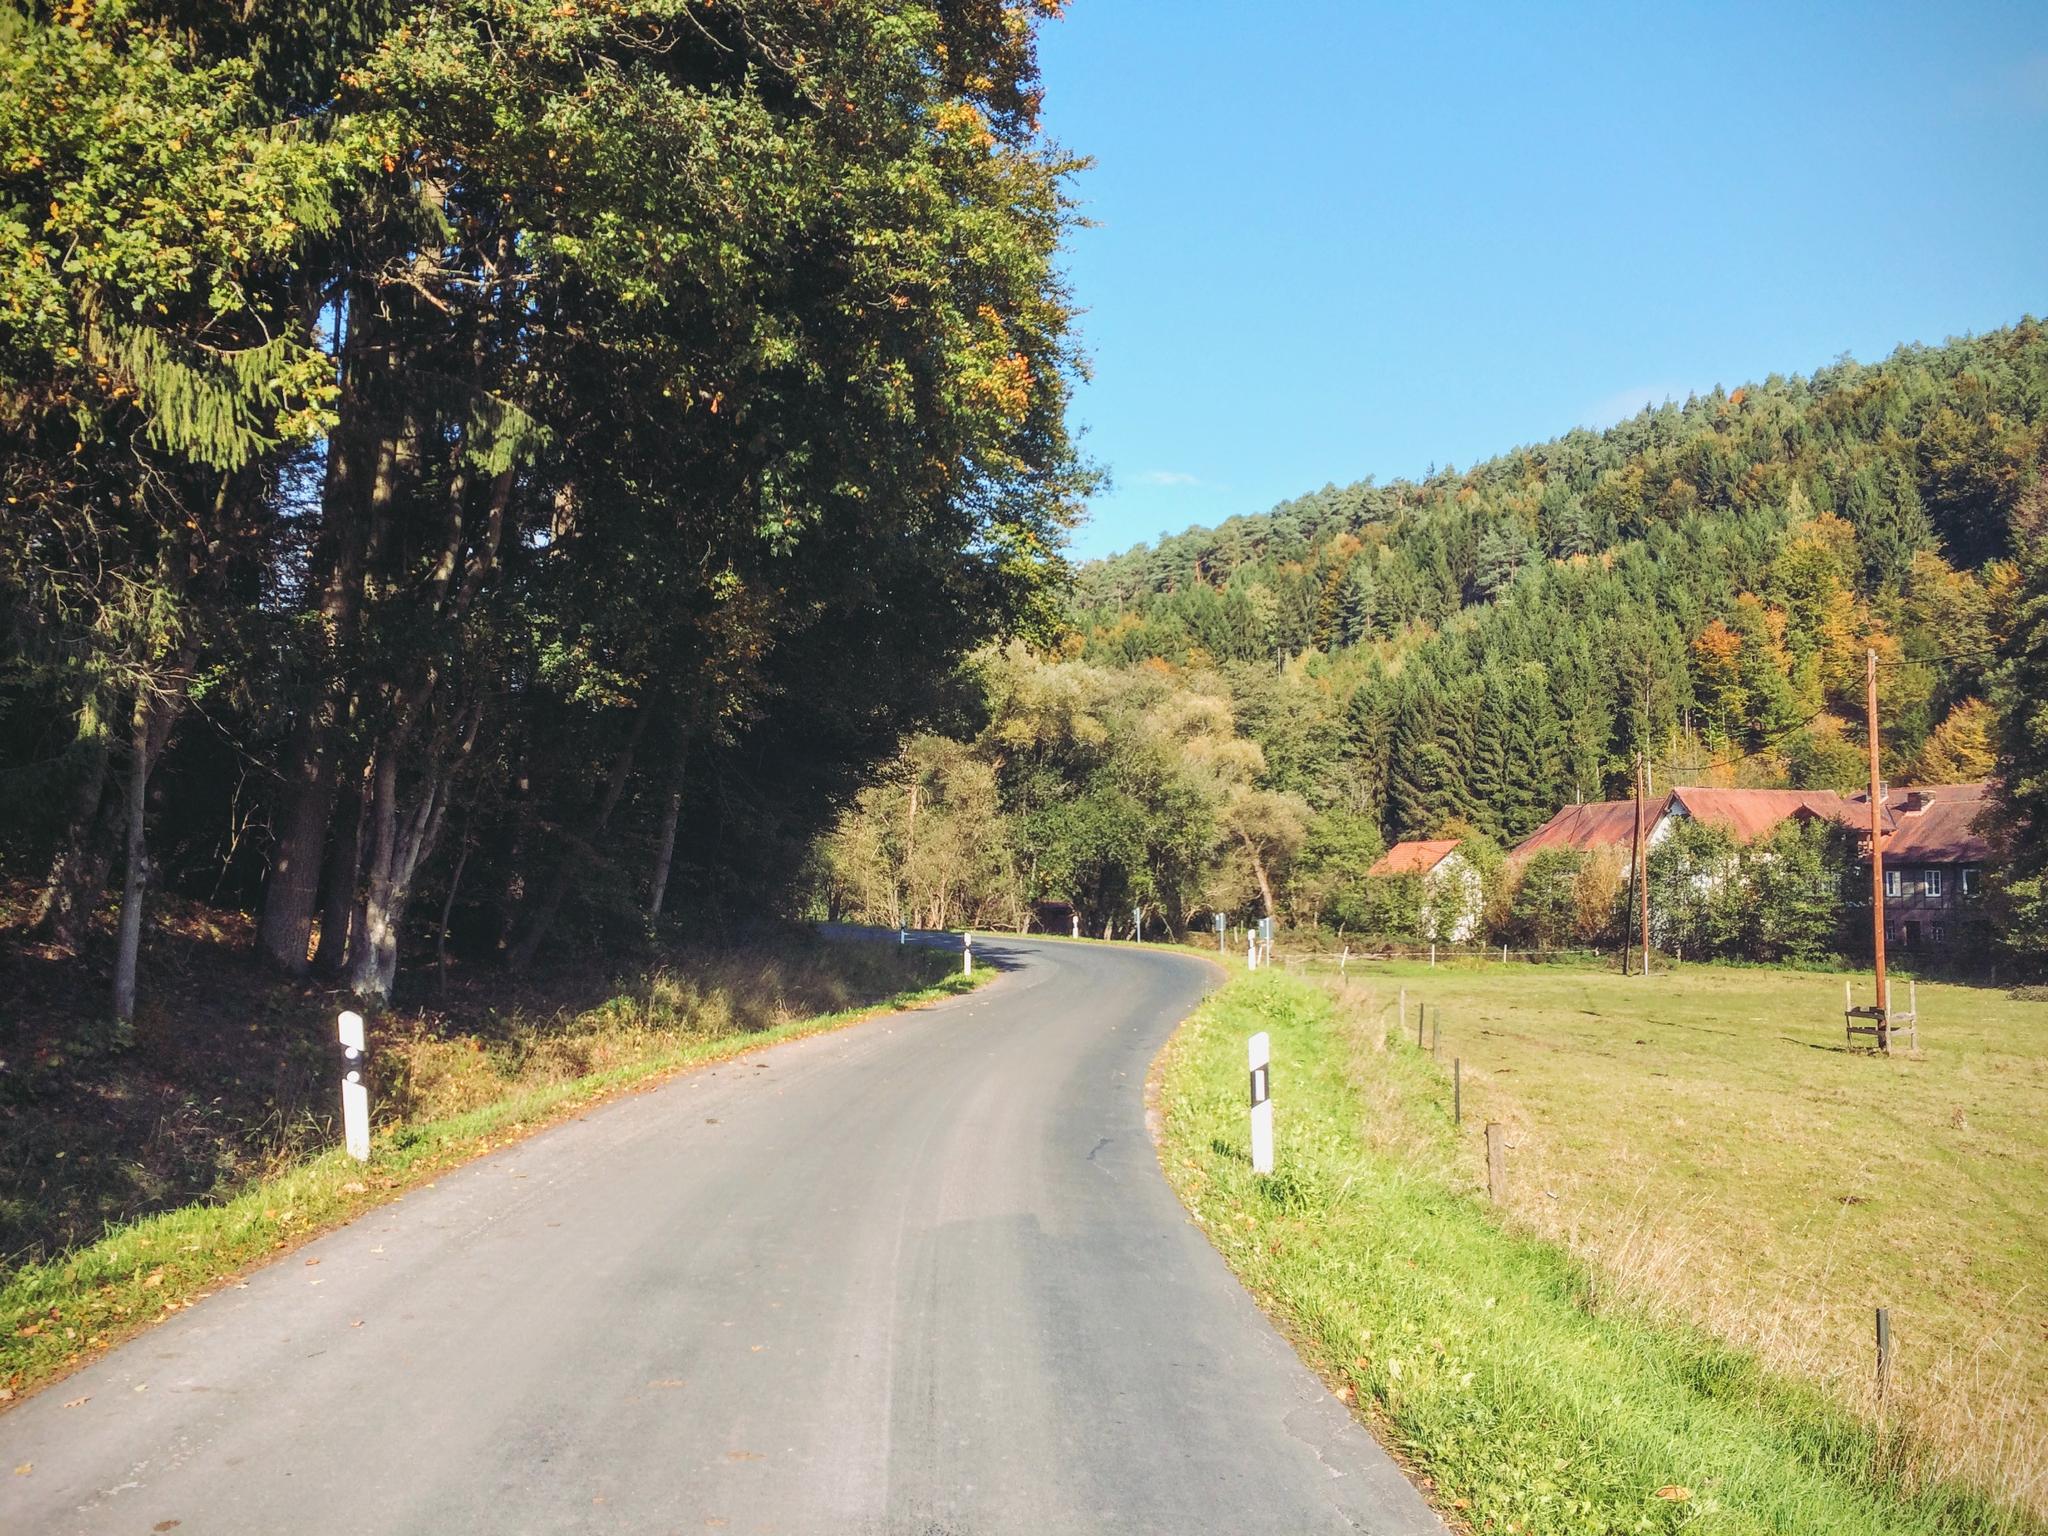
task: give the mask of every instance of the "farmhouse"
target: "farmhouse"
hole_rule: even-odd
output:
[[[1881,811],[1885,857],[1887,942],[1906,950],[1948,950],[1965,943],[1990,846],[1976,825],[1990,792],[1988,783],[1893,788],[1886,792]],[[1765,836],[1789,819],[1833,821],[1859,832],[1867,892],[1869,795],[1819,790],[1737,789],[1685,786],[1645,802],[1646,843],[1654,848],[1680,820],[1690,818],[1721,825],[1743,844]],[[1566,806],[1508,855],[1518,863],[1548,848],[1613,857],[1626,871],[1632,854],[1635,802],[1623,800]],[[1852,890],[1851,900],[1869,900]]]
[[[1887,943],[1908,951],[1938,951],[1966,944],[1979,920],[1977,903],[1982,891],[1982,872],[1993,850],[1977,824],[1987,804],[1991,786],[1981,783],[1895,788],[1888,793],[1883,808]],[[1861,828],[1868,825],[1868,794],[1853,797]],[[1867,859],[1867,833],[1861,847]],[[1862,889],[1867,890],[1868,862]]]
[[[1421,877],[1424,895],[1420,916],[1423,935],[1431,940],[1465,944],[1478,932],[1485,892],[1479,871],[1458,851],[1459,839],[1403,841],[1392,846],[1367,872],[1374,877],[1413,875]]]
[[[1676,788],[1645,803],[1646,842],[1654,848],[1680,819],[1697,819],[1723,826],[1742,844],[1766,836],[1789,819],[1821,819],[1854,826],[1859,815],[1867,825],[1868,814],[1854,798],[1830,791],[1687,787]],[[1634,802],[1626,800],[1571,805],[1560,811],[1509,854],[1517,862],[1547,849],[1618,855],[1625,868],[1632,848],[1635,818]]]

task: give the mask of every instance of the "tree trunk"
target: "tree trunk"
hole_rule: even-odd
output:
[[[341,802],[324,871],[325,888],[318,943],[313,962],[315,974],[336,979],[346,974],[351,930],[358,906],[357,884],[361,860],[362,790],[352,785],[338,795]]]
[[[1264,861],[1254,840],[1240,831],[1239,836],[1251,863],[1256,882],[1260,890],[1262,903],[1262,916],[1272,919],[1275,915],[1273,891]]]
[[[362,1000],[380,1006],[390,1002],[398,967],[400,937],[416,874],[437,840],[451,773],[444,765],[430,767],[415,804],[408,809],[401,804],[397,769],[403,742],[393,742],[379,752],[365,809],[369,854],[360,909],[361,926],[350,947],[350,989]]]
[[[445,994],[446,981],[447,937],[450,918],[468,859],[474,847],[471,828],[466,828],[461,848],[456,861],[440,913],[436,936],[437,988]]]
[[[126,791],[125,876],[113,980],[113,1009],[116,1020],[124,1026],[132,1023],[136,1001],[139,951],[147,877],[146,834],[146,800],[148,779],[152,763],[150,702],[146,689],[139,692],[132,715],[131,756]]]
[[[88,700],[79,735],[89,743],[90,760],[75,791],[72,815],[62,844],[49,873],[33,919],[34,930],[45,940],[75,954],[81,947],[95,907],[105,888],[112,861],[113,832],[120,818],[120,799],[106,795],[108,755],[96,704]]]
[[[683,802],[690,738],[686,732],[679,746],[673,781],[664,809],[660,827],[647,911],[650,919],[659,918],[664,907]]]
[[[314,574],[321,584],[316,608],[320,635],[312,665],[314,690],[294,725],[288,750],[283,807],[259,923],[258,946],[270,963],[291,975],[304,975],[309,967],[307,954],[337,787],[334,739],[345,713],[348,694],[341,653],[360,623],[366,559],[395,498],[400,446],[399,433],[372,425],[364,392],[365,370],[392,371],[393,359],[380,354],[373,365],[365,361],[375,330],[372,301],[363,287],[350,300],[342,420],[330,439]],[[361,483],[358,455],[373,468],[367,489]]]

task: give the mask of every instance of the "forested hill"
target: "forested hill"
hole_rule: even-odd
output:
[[[1322,806],[1369,808],[1389,837],[1429,832],[1463,819],[1504,840],[1524,834],[1560,803],[1618,790],[1639,746],[1663,775],[1757,783],[1838,784],[1857,776],[1865,647],[1881,654],[1887,771],[1923,779],[1974,776],[1989,767],[1989,711],[1981,700],[2000,593],[2014,580],[2012,528],[2037,502],[2048,410],[2048,330],[2032,318],[1991,334],[1712,393],[1414,482],[1336,486],[1085,566],[1076,574],[1073,653],[1096,664],[1158,663],[1233,676],[1240,725],[1265,748],[1270,785]],[[1277,660],[1298,689],[1249,682],[1252,665],[1273,677]]]

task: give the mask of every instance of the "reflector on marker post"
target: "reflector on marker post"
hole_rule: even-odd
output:
[[[363,1074],[366,1064],[367,1052],[364,1019],[355,1011],[344,1011],[338,1017],[338,1031],[344,1062],[342,1097],[346,1151],[358,1161],[367,1161],[370,1154],[368,1091]]]
[[[1271,1174],[1274,1165],[1273,1112],[1270,1097],[1270,1035],[1262,1031],[1250,1037],[1248,1050],[1251,1099],[1251,1154],[1254,1173]]]
[[[971,950],[972,939],[971,932],[963,933],[963,974],[971,975],[973,970],[972,949]]]

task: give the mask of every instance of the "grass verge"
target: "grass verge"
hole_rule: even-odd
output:
[[[477,1041],[395,1041],[396,1081],[380,1085],[380,1118],[394,1105],[413,1110],[377,1125],[369,1163],[357,1163],[337,1147],[300,1159],[222,1201],[190,1204],[115,1227],[100,1239],[43,1262],[23,1264],[0,1280],[0,1402],[22,1397],[152,1324],[234,1282],[240,1271],[268,1260],[438,1175],[621,1093],[649,1086],[680,1071],[956,995],[992,978],[994,971],[945,975],[866,1005],[759,1024],[751,1011],[733,1009],[723,990],[695,987],[664,971],[645,977],[638,988],[572,1019],[510,1029],[487,1049]]]
[[[1384,1049],[1321,987],[1274,972],[1234,979],[1186,1023],[1161,1059],[1161,1157],[1169,1177],[1226,1259],[1338,1393],[1355,1404],[1432,1489],[1439,1509],[1474,1531],[1528,1533],[1813,1533],[1819,1536],[2019,1536],[2042,1529],[2025,1515],[1917,1463],[1904,1439],[1850,1413],[1820,1388],[1766,1371],[1753,1356],[1600,1290],[1592,1271],[1555,1244],[1503,1229],[1483,1202],[1450,1176],[1449,1126],[1437,1131],[1438,1147],[1404,1155],[1377,1148],[1365,1133],[1357,1073],[1413,1075],[1418,1094],[1434,1069],[1419,1052]],[[1272,1033],[1279,1172],[1265,1179],[1252,1174],[1246,1152],[1245,1038],[1261,1028]]]

